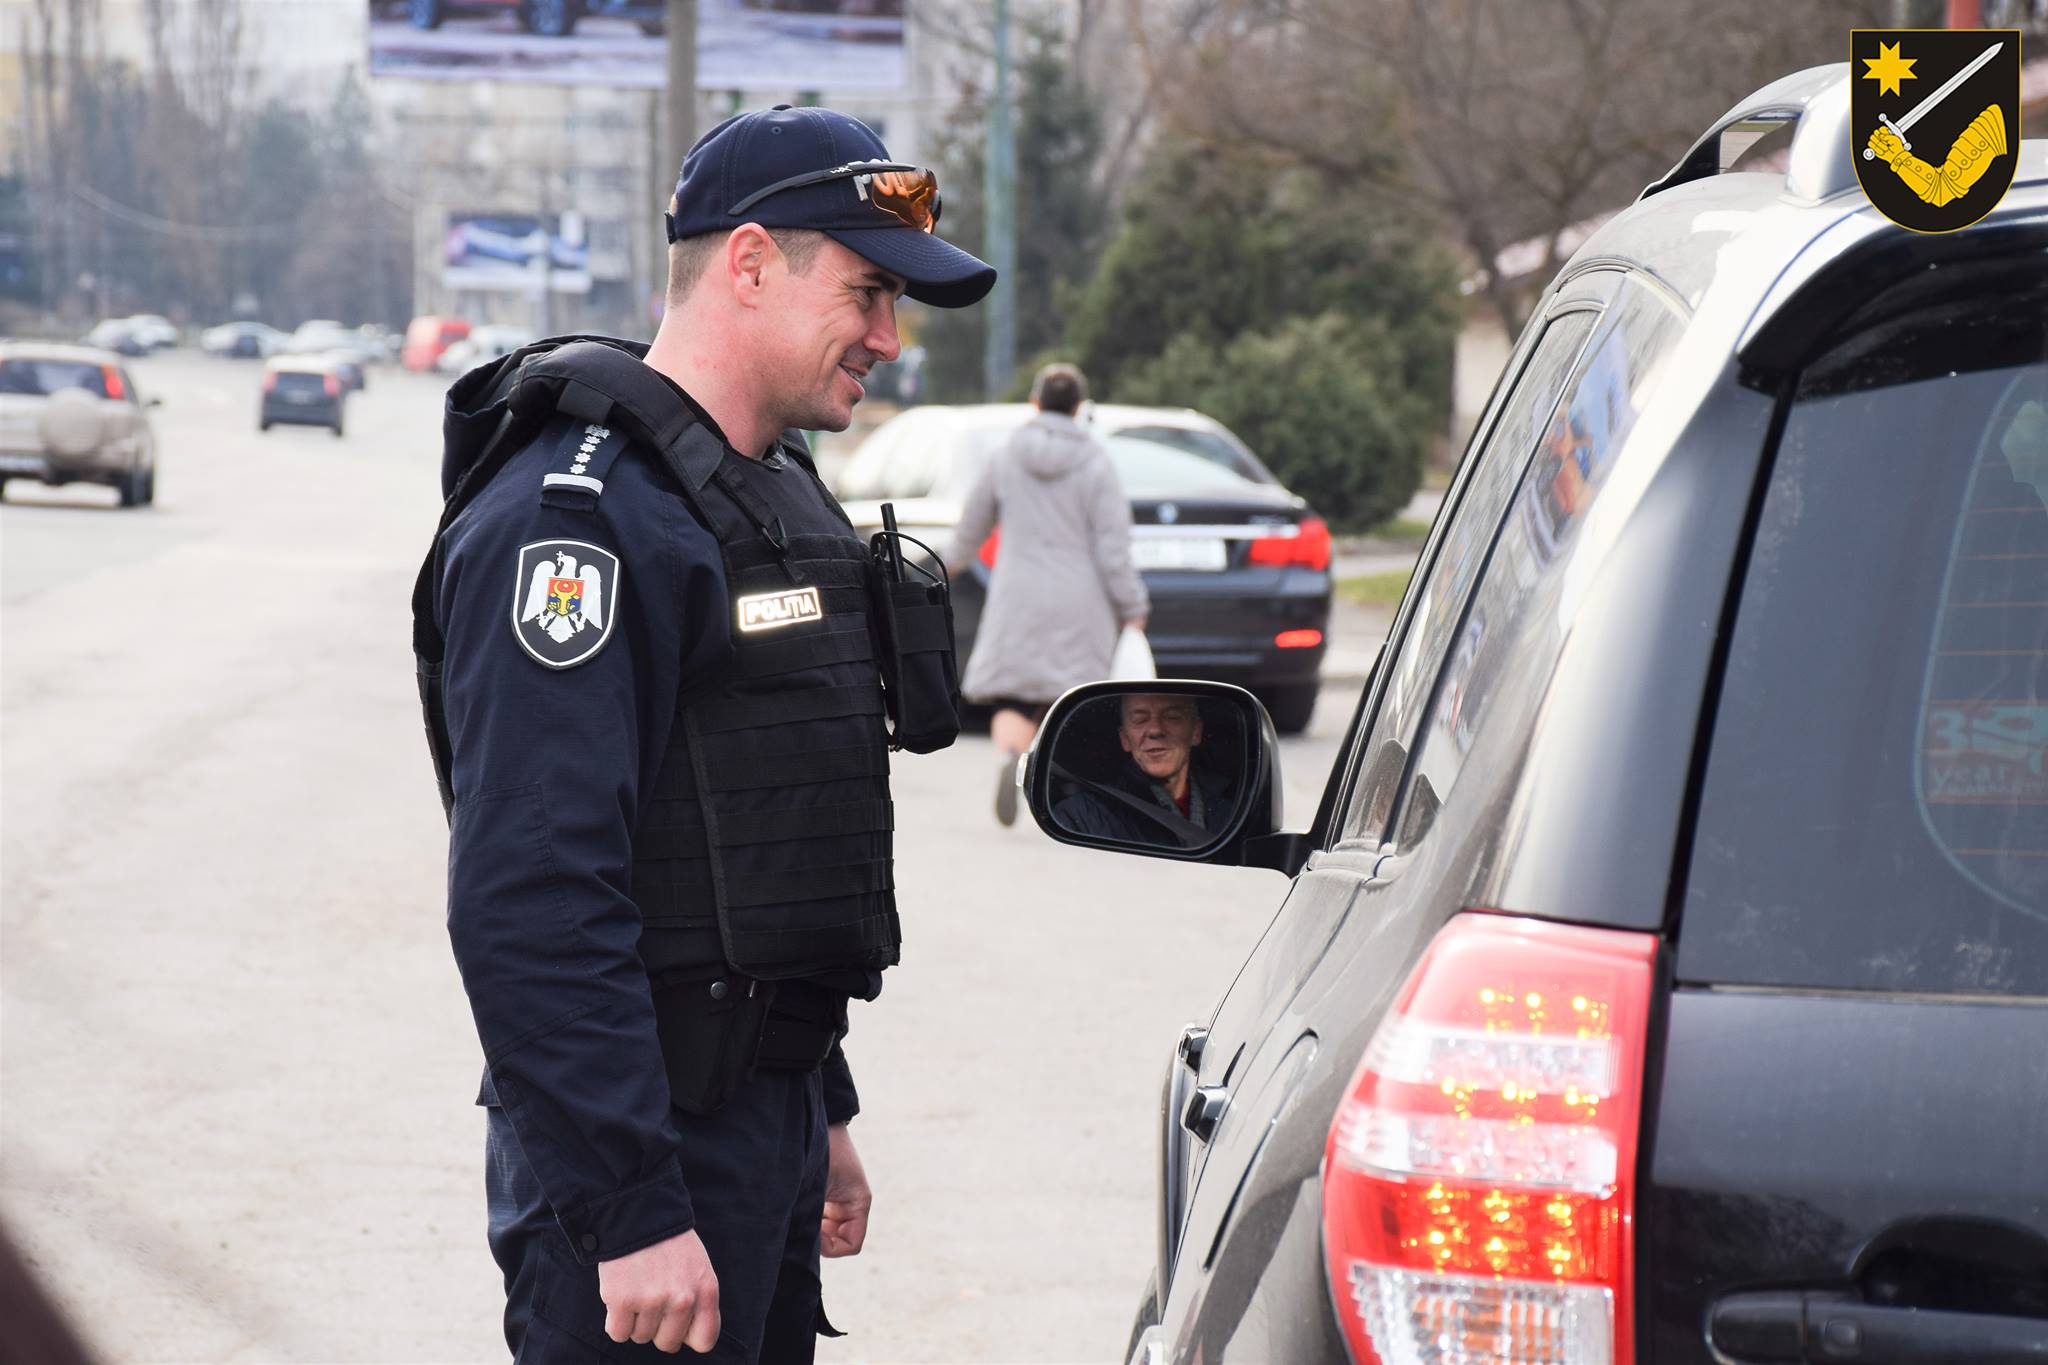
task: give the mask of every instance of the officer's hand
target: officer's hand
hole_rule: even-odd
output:
[[[1893,165],[1908,154],[1903,142],[1890,128],[1880,125],[1869,137],[1867,145],[1876,158]]]
[[[846,1126],[840,1123],[828,1129],[829,1172],[821,1229],[821,1252],[824,1257],[841,1257],[859,1254],[864,1241],[872,1199],[870,1187]]]
[[[700,1237],[692,1230],[619,1258],[598,1263],[600,1296],[607,1309],[604,1331],[613,1342],[653,1343],[662,1352],[676,1353],[686,1344],[693,1352],[708,1353],[718,1341],[721,1329],[718,1282]]]

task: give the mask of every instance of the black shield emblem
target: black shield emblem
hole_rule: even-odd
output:
[[[1918,232],[1944,233],[1973,224],[1997,205],[2013,180],[2020,140],[2020,32],[2012,29],[1857,29],[1852,31],[1851,153],[1860,184],[1873,206],[1896,224]]]
[[[546,540],[521,547],[514,577],[512,628],[521,647],[534,659],[549,668],[566,669],[593,658],[610,637],[621,599],[621,576],[618,556],[600,546],[575,540]]]

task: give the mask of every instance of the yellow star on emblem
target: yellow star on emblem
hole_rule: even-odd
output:
[[[1863,59],[1868,68],[1863,78],[1879,80],[1881,94],[1900,94],[1902,80],[1916,78],[1912,69],[1918,59],[1903,59],[1900,55],[1900,44],[1880,44],[1880,57],[1875,59]]]

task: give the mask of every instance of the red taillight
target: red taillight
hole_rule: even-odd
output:
[[[1327,570],[1331,560],[1332,540],[1327,523],[1320,518],[1309,515],[1294,528],[1294,534],[1263,537],[1249,542],[1249,563],[1278,567],[1297,566],[1319,571]]]
[[[338,378],[332,374],[327,374],[322,377],[323,387],[328,397],[338,397],[340,393],[340,386]]]
[[[1374,1035],[1328,1135],[1323,1176],[1324,1251],[1334,1304],[1353,1357],[1363,1365],[1631,1365],[1634,1178],[1655,936],[1471,912],[1452,919],[1432,942]]]
[[[1312,648],[1320,645],[1323,641],[1323,631],[1311,628],[1285,630],[1277,634],[1274,641],[1276,647],[1284,649],[1295,648]]]
[[[978,559],[986,567],[992,570],[995,565],[998,553],[1001,531],[997,527],[984,541],[978,551]]]
[[[278,371],[267,371],[264,376],[263,383],[263,392],[268,393],[275,391],[278,381]]]
[[[126,391],[119,372],[114,366],[102,366],[103,381],[107,399],[120,400],[126,396]]]

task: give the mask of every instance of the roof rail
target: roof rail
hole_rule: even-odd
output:
[[[1638,200],[1685,183],[1721,173],[1735,156],[1760,136],[1796,123],[1786,174],[1787,191],[1799,199],[1818,200],[1855,185],[1849,142],[1850,95],[1848,63],[1836,63],[1796,72],[1767,85],[1737,103],[1710,128],[1664,177],[1645,188]],[[1741,146],[1724,158],[1723,137],[1741,137]]]

